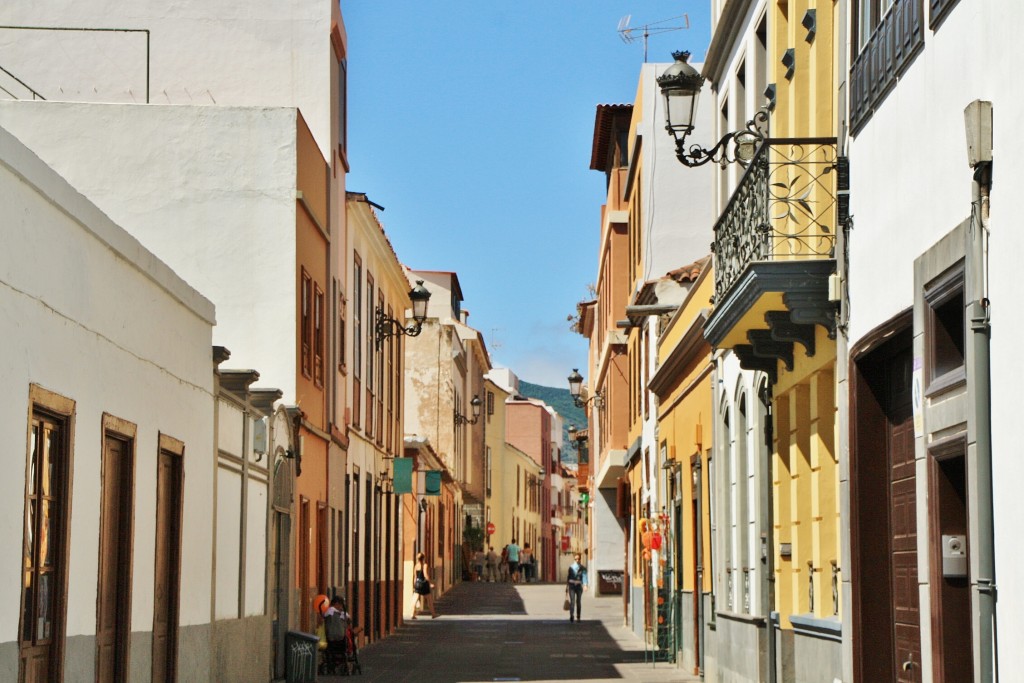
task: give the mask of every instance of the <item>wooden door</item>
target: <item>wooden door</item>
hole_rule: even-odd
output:
[[[153,683],[173,683],[176,679],[177,643],[179,597],[180,543],[182,488],[182,456],[162,449],[158,455],[157,480],[156,534],[152,676]]]
[[[99,579],[97,595],[97,680],[106,683],[127,680],[128,649],[130,634],[130,615],[132,507],[132,441],[109,435],[105,439],[102,472],[101,512],[99,548]]]
[[[890,359],[887,376],[889,387],[889,426],[887,440],[889,471],[889,517],[893,611],[892,637],[894,656],[893,680],[903,683],[917,683],[921,681],[920,618],[917,559],[916,477],[914,430],[911,402],[912,371],[910,350],[908,349]]]
[[[304,497],[300,497],[299,509],[298,550],[298,584],[300,591],[300,625],[302,632],[312,632],[312,601],[315,596],[309,585],[309,568],[310,556],[309,548],[311,540],[310,513],[310,501]]]
[[[25,504],[20,645],[20,680],[24,683],[44,683],[61,678],[61,649],[63,630],[66,542],[68,460],[66,426],[63,421],[34,413],[31,426]]]

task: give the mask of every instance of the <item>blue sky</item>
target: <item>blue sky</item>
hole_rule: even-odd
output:
[[[551,0],[487,1],[341,0],[348,37],[349,191],[364,192],[386,210],[379,215],[401,260],[413,269],[457,271],[472,325],[483,333],[495,364],[513,369],[523,380],[563,388],[572,367],[586,368],[586,340],[570,331],[567,320],[595,280],[600,208],[605,195],[604,175],[589,168],[596,104],[632,103],[643,58],[643,40],[626,45],[617,32],[620,20],[629,14],[631,28],[656,23],[689,28],[649,36],[648,62],[670,62],[672,50],[687,49],[701,62],[710,39],[709,0]]]

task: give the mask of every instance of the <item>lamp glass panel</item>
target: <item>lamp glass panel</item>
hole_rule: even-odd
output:
[[[693,118],[698,98],[699,92],[677,88],[665,90],[666,122],[672,132],[677,133],[689,133],[693,128]]]
[[[428,301],[426,299],[414,298],[412,301],[413,317],[417,322],[421,322],[426,319],[426,313]]]

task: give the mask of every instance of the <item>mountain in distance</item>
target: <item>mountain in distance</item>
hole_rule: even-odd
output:
[[[569,441],[568,431],[569,425],[575,425],[577,429],[585,429],[587,425],[586,415],[583,409],[576,407],[568,388],[560,388],[548,387],[527,382],[520,379],[519,384],[519,392],[526,397],[541,400],[554,409],[563,418],[563,443],[562,462],[575,462],[576,454]]]

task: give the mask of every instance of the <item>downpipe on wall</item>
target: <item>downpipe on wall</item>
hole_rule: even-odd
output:
[[[968,144],[969,163],[975,170],[972,191],[972,213],[969,256],[972,268],[971,299],[967,309],[973,342],[974,377],[975,471],[977,489],[978,573],[973,585],[979,612],[979,680],[983,683],[995,682],[995,637],[996,595],[992,487],[990,316],[988,293],[988,267],[989,203],[992,178],[992,103],[978,100],[968,105],[964,113]]]

